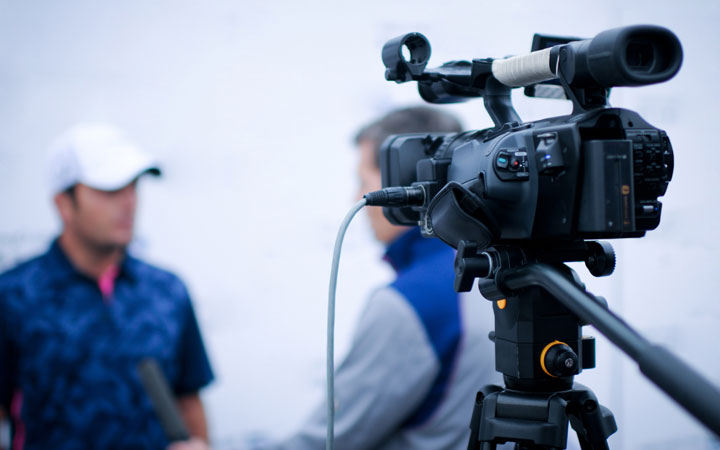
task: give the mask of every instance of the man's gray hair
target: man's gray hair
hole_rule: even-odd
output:
[[[398,134],[430,132],[462,132],[461,122],[453,115],[439,109],[425,106],[414,106],[395,110],[361,128],[355,136],[355,143],[359,144],[363,141],[371,141],[374,146],[376,164],[379,164],[379,147],[388,136]]]

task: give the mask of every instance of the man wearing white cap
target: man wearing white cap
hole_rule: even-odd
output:
[[[207,440],[205,415],[198,391],[212,381],[213,375],[187,290],[177,277],[128,255],[126,249],[132,238],[137,200],[136,183],[143,174],[161,174],[155,160],[137,147],[120,131],[108,125],[78,125],[61,136],[51,147],[50,186],[64,228],[47,252],[0,275],[0,407],[9,415],[12,427],[12,448],[162,448],[168,444],[159,421],[137,375],[137,364],[146,357],[156,359],[174,394],[182,416],[192,435]]]

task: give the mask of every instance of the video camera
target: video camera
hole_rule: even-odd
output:
[[[388,80],[399,82],[417,81],[421,98],[432,103],[454,103],[481,96],[495,127],[461,133],[423,133],[388,136],[379,149],[383,189],[366,194],[359,206],[380,206],[393,225],[419,225],[425,237],[437,237],[458,250],[455,261],[455,291],[469,291],[477,278],[481,294],[493,303],[496,370],[503,374],[505,388],[489,384],[478,392],[471,421],[470,449],[492,449],[497,443],[514,442],[522,449],[553,449],[566,447],[568,423],[572,424],[583,449],[607,449],[607,438],[618,429],[611,411],[598,403],[592,391],[572,380],[584,369],[595,367],[594,338],[585,336],[581,327],[591,324],[637,363],[641,372],[720,437],[720,390],[667,350],[648,341],[608,309],[607,301],[590,293],[566,262],[583,261],[594,276],[610,276],[616,263],[611,244],[587,239],[640,237],[659,225],[662,205],[657,198],[665,194],[674,170],[673,150],[666,133],[645,121],[636,112],[607,105],[611,86],[639,86],[667,81],[677,73],[683,60],[679,38],[663,27],[644,25],[607,30],[588,40],[535,35],[531,54],[503,59],[454,60],[434,69],[425,69],[430,56],[430,42],[420,33],[411,33],[388,41],[381,52]],[[571,115],[523,123],[513,108],[510,95],[512,88],[522,86],[531,97],[559,91],[574,104]]]
[[[456,249],[462,240],[475,242],[479,250],[498,244],[581,241],[586,239],[639,237],[658,226],[663,206],[657,197],[664,196],[674,168],[672,145],[665,131],[654,127],[633,111],[608,107],[609,88],[616,86],[641,86],[665,81],[677,74],[682,62],[682,49],[678,38],[666,28],[644,25],[612,29],[586,40],[536,35],[531,54],[503,59],[475,59],[471,61],[452,61],[432,69],[425,69],[430,56],[430,43],[421,33],[411,33],[388,41],[381,52],[388,80],[399,82],[417,81],[421,98],[432,103],[454,103],[481,96],[495,126],[488,129],[451,134],[429,133],[391,136],[381,145],[380,160],[383,187],[399,186],[412,187],[403,207],[384,207],[383,212],[391,223],[399,225],[419,225],[425,237],[437,237]],[[523,123],[511,104],[510,91],[524,85],[526,94],[539,96],[543,87],[561,89],[575,107],[570,115]]]

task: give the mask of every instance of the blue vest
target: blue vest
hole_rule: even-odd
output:
[[[401,293],[412,307],[420,320],[440,364],[440,370],[427,396],[415,411],[403,424],[407,427],[418,426],[428,419],[443,400],[458,353],[458,346],[463,331],[461,322],[459,296],[454,290],[454,264],[455,251],[438,239],[422,237],[420,230],[416,227],[402,235],[387,247],[385,258],[395,269],[398,278],[390,285]]]

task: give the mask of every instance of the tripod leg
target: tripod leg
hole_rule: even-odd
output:
[[[482,443],[478,441],[479,435],[479,430],[482,413],[483,402],[485,397],[493,393],[501,391],[501,387],[494,385],[486,385],[477,393],[476,397],[470,425],[471,432],[467,450],[496,450],[496,445],[489,443]]]
[[[571,424],[577,435],[582,450],[609,450],[606,438],[617,430],[613,416],[609,409],[601,405],[597,405],[598,413],[594,414],[584,414],[577,418],[571,418]]]
[[[589,389],[577,383],[569,399],[570,404],[568,410],[569,417],[572,428],[576,431],[582,450],[608,450],[607,438],[617,430],[617,427],[612,412],[607,408],[599,404],[594,394]]]
[[[578,432],[575,426],[573,426],[573,428],[576,432],[580,446],[581,450],[593,450],[593,448],[590,442],[584,437],[584,433]]]

